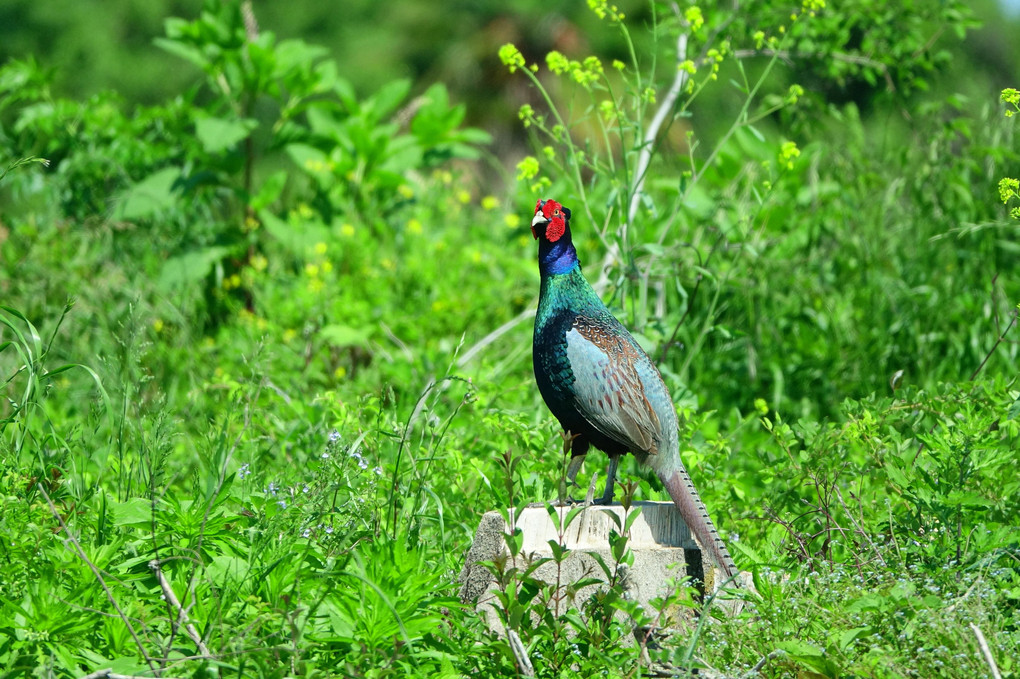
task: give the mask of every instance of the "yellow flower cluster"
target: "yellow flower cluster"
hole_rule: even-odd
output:
[[[596,56],[587,56],[583,62],[569,59],[559,52],[554,50],[548,53],[546,57],[546,64],[550,71],[557,75],[569,74],[572,79],[583,87],[588,88],[600,79],[604,72],[603,64]]]
[[[803,96],[805,92],[803,88],[799,84],[794,84],[789,87],[785,100],[785,104],[792,105],[796,104],[799,98]]]
[[[1007,88],[1001,91],[1001,101],[1008,106],[1013,106],[1012,110],[1008,108],[1005,112],[1005,117],[1013,117],[1020,109],[1020,91],[1013,88]]]
[[[525,128],[529,127],[534,121],[535,117],[534,110],[532,106],[528,104],[525,104],[520,107],[518,114],[519,119],[521,120]]]
[[[1000,198],[1005,205],[1012,199],[1020,199],[1020,181],[1015,178],[1011,178],[1007,177],[1000,180],[998,187],[999,188]],[[1015,207],[1010,210],[1010,217],[1020,220],[1020,207]]]
[[[538,160],[532,156],[527,156],[517,163],[517,180],[520,181],[533,179],[538,173],[540,168]]]
[[[304,271],[309,280],[306,288],[313,293],[317,293],[324,289],[327,281],[323,279],[333,271],[333,265],[325,256],[328,250],[327,244],[323,242],[318,242],[313,247],[314,254],[317,256],[315,261],[306,263]]]
[[[699,31],[704,26],[704,18],[701,9],[695,5],[686,9],[683,16],[693,32]]]
[[[612,22],[620,22],[625,18],[625,14],[619,11],[617,5],[610,5],[607,0],[588,0],[588,6],[596,15],[600,19],[604,19],[608,17]]]
[[[801,152],[794,141],[788,141],[783,143],[778,154],[779,164],[782,168],[789,170],[793,169],[794,161],[800,156]]]
[[[538,160],[532,156],[526,156],[517,165],[517,181],[530,181],[538,176],[540,168]],[[530,184],[530,188],[533,193],[538,193],[552,184],[548,177],[540,177],[534,182]]]
[[[511,43],[507,43],[502,46],[498,52],[499,57],[502,63],[508,67],[510,73],[514,73],[519,68],[524,68],[526,64],[525,60],[523,56],[516,46]]]

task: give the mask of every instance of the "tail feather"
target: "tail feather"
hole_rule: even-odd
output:
[[[703,549],[708,551],[727,579],[737,575],[739,571],[710,518],[706,508],[686,471],[682,469],[659,472],[660,478],[685,522]]]

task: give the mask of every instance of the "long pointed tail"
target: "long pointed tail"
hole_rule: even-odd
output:
[[[739,572],[733,560],[710,518],[705,506],[697,492],[687,472],[681,466],[681,469],[658,473],[660,479],[663,483],[682,517],[703,548],[709,551],[713,559],[718,565],[726,578],[731,578]]]

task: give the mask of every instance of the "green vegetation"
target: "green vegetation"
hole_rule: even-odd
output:
[[[146,107],[111,93],[69,99],[56,92],[53,73],[28,56],[0,64],[0,663],[0,677],[78,677],[106,667],[127,675],[262,677],[517,676],[523,656],[457,599],[457,575],[481,513],[556,498],[563,472],[560,438],[532,380],[529,345],[539,277],[528,222],[537,197],[555,197],[573,210],[573,235],[590,279],[658,362],[683,416],[683,457],[740,567],[752,573],[756,590],[736,618],[693,598],[685,581],[653,611],[640,610],[614,587],[586,606],[551,613],[544,604],[566,593],[536,586],[518,558],[490,565],[501,584],[498,613],[541,677],[647,677],[649,666],[712,667],[731,677],[1020,677],[1020,386],[1017,382],[1020,286],[1017,90],[984,92],[982,77],[958,78],[966,63],[959,42],[975,24],[965,3],[756,3],[743,8],[588,2],[594,55],[562,48],[534,58],[522,44],[491,44],[489,55],[528,99],[513,102],[531,149],[503,158],[444,85],[393,79],[363,94],[328,50],[257,27],[234,1],[209,0],[200,15],[169,20],[159,46],[199,74],[189,87]],[[706,607],[698,627],[655,642],[638,630],[661,624],[676,606]],[[662,489],[629,459],[620,469],[630,497],[663,499]],[[605,572],[615,582],[629,551],[621,534]]]

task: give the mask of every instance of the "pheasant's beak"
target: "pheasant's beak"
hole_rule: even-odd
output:
[[[547,223],[548,221],[544,215],[540,212],[538,212],[533,219],[531,225],[531,229],[533,236],[537,241],[538,238],[537,233],[534,228],[539,225]]]

